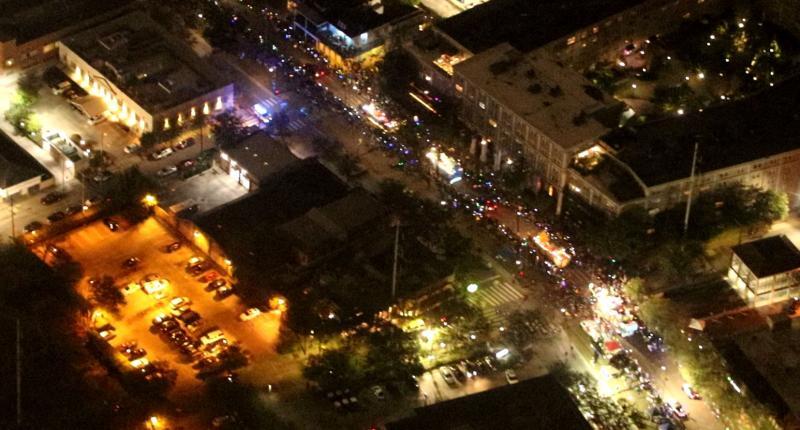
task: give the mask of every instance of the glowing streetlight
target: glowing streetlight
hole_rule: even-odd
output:
[[[158,200],[155,196],[151,194],[148,194],[143,197],[142,202],[145,206],[150,207],[152,207],[158,204]]]
[[[468,293],[473,293],[477,292],[479,288],[478,284],[474,283],[470,283],[466,288]]]

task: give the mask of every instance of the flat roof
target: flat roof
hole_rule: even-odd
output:
[[[0,0],[0,11],[4,11],[0,16],[0,41],[14,39],[20,44],[53,32],[77,25],[84,21],[132,4],[132,0]]]
[[[260,182],[291,167],[299,164],[300,160],[292,154],[290,150],[283,144],[273,139],[266,132],[256,132],[230,147],[226,147],[222,151]]]
[[[347,192],[347,186],[332,173],[314,159],[302,160],[299,166],[274,179],[262,184],[256,193],[249,194],[243,198],[200,215],[193,220],[203,231],[218,241],[228,255],[240,265],[244,262],[248,262],[258,267],[268,267],[283,263],[287,257],[284,243],[276,240],[276,228],[283,223],[301,216],[314,207],[320,207],[345,196]]]
[[[93,66],[144,109],[153,114],[191,100],[225,85],[217,71],[199,59],[190,47],[170,36],[144,13],[134,12],[66,38],[61,41],[85,61]]]
[[[383,206],[367,192],[361,188],[356,188],[343,197],[323,206],[313,208],[302,216],[294,219],[280,226],[279,229],[285,233],[294,241],[296,246],[308,250],[314,250],[326,247],[332,242],[343,241],[361,229],[369,225],[385,213]]]
[[[800,269],[800,252],[797,248],[786,236],[781,235],[761,239],[759,240],[738,245],[733,247],[733,251],[742,261],[757,277],[761,278],[794,270]]]
[[[307,0],[300,2],[301,12],[303,7],[311,10],[313,14],[335,26],[340,30],[352,38],[364,33],[415,13],[419,13],[419,10],[399,0]]]
[[[608,132],[618,124],[623,105],[597,88],[581,74],[552,58],[547,53],[539,52],[524,55],[507,43],[503,43],[454,66],[455,71],[472,84],[480,88],[504,106],[538,129],[557,144],[567,149],[579,144],[595,140]]]
[[[800,108],[800,75],[796,75],[763,92],[737,101],[727,102],[685,115],[650,122],[634,128],[618,129],[603,137],[603,141],[617,151],[617,157],[631,167],[646,185],[652,186],[690,177],[694,143],[699,142],[697,169],[700,173],[707,172],[775,155],[800,148],[800,117],[797,113]]]
[[[492,0],[449,18],[435,25],[442,31],[473,53],[478,53],[504,42],[508,43],[521,51],[526,52],[546,44],[631,7],[644,2],[643,0]]]
[[[415,409],[413,416],[386,425],[388,430],[536,430],[555,429],[588,430],[592,428],[582,415],[567,390],[562,387],[552,375],[546,375],[541,377],[525,380],[518,383],[497,388]]]
[[[23,149],[9,136],[0,130],[0,189],[8,188],[38,176],[50,177],[49,172],[36,159]]]

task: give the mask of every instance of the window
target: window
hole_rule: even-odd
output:
[[[457,84],[455,84],[455,90],[458,92],[463,92],[463,87],[461,85]]]
[[[574,36],[572,36],[567,39],[567,45],[574,45],[572,44],[576,43],[576,37]]]
[[[486,106],[484,102],[479,102],[478,104],[480,108],[485,110],[486,108]]]

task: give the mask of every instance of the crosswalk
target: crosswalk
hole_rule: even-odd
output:
[[[505,322],[505,314],[499,308],[504,305],[509,303],[521,301],[525,299],[525,294],[517,287],[507,282],[503,281],[483,286],[474,293],[469,295],[468,301],[480,308],[482,312],[490,324],[495,327],[502,326]]]

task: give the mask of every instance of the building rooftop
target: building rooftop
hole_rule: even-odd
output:
[[[506,42],[523,52],[530,51],[640,3],[645,0],[492,0],[449,18],[437,24],[438,28],[471,52],[478,53],[502,43]]]
[[[794,270],[800,269],[800,252],[794,244],[784,235],[774,236],[743,244],[733,247],[733,251],[742,261],[757,277],[761,278]]]
[[[697,169],[700,174],[800,148],[800,74],[756,95],[741,100],[725,103],[683,116],[654,121],[635,128],[618,129],[601,139],[617,151],[617,157],[631,167],[646,185],[652,186],[689,177],[691,170],[694,143],[699,142]]]
[[[554,429],[587,430],[592,428],[582,415],[568,392],[550,374],[541,377],[522,381],[516,384],[501,387],[415,409],[413,416],[387,425],[388,430],[523,430]]]
[[[256,193],[248,194],[243,198],[201,215],[193,220],[197,225],[220,244],[234,261],[262,267],[267,267],[283,263],[286,258],[285,245],[276,240],[276,227],[304,214],[314,207],[320,207],[344,197],[347,193],[347,186],[343,183],[331,172],[315,160],[303,160],[298,167],[262,184]]]
[[[98,70],[115,85],[149,113],[156,113],[188,101],[224,85],[219,74],[195,55],[191,48],[173,38],[142,12],[136,12],[118,18],[64,39],[62,43]]]
[[[50,177],[49,172],[33,157],[20,147],[7,135],[0,130],[0,189],[5,189],[38,176],[43,176]]]
[[[278,228],[294,242],[295,247],[312,252],[336,242],[343,242],[354,234],[380,217],[385,211],[381,204],[362,188],[358,188],[351,191],[344,197],[320,207],[313,208],[302,216],[288,222]]]
[[[735,378],[744,382],[751,394],[760,402],[772,408],[781,417],[790,411],[800,417],[800,386],[796,382],[800,375],[800,331],[793,328],[785,327],[775,330],[760,329],[755,331],[751,329],[722,344],[720,350],[732,370]]]
[[[0,41],[15,39],[20,44],[54,32],[78,25],[82,22],[122,8],[133,3],[132,0],[0,0]]]
[[[285,145],[272,139],[269,135],[263,132],[257,132],[230,147],[224,149],[222,153],[227,155],[252,176],[261,182],[292,167],[299,165],[300,161]]]
[[[582,75],[552,58],[546,53],[540,52],[524,55],[508,44],[504,43],[455,65],[455,71],[472,84],[481,88],[496,100],[542,132],[556,143],[567,149],[586,142],[595,140],[617,126],[623,105],[602,92]]]
[[[419,10],[399,0],[305,0],[300,2],[300,7],[304,15],[315,21],[325,21],[335,26],[348,36],[352,38],[392,22],[406,17],[412,14],[419,13]],[[315,22],[320,25],[323,22]]]

